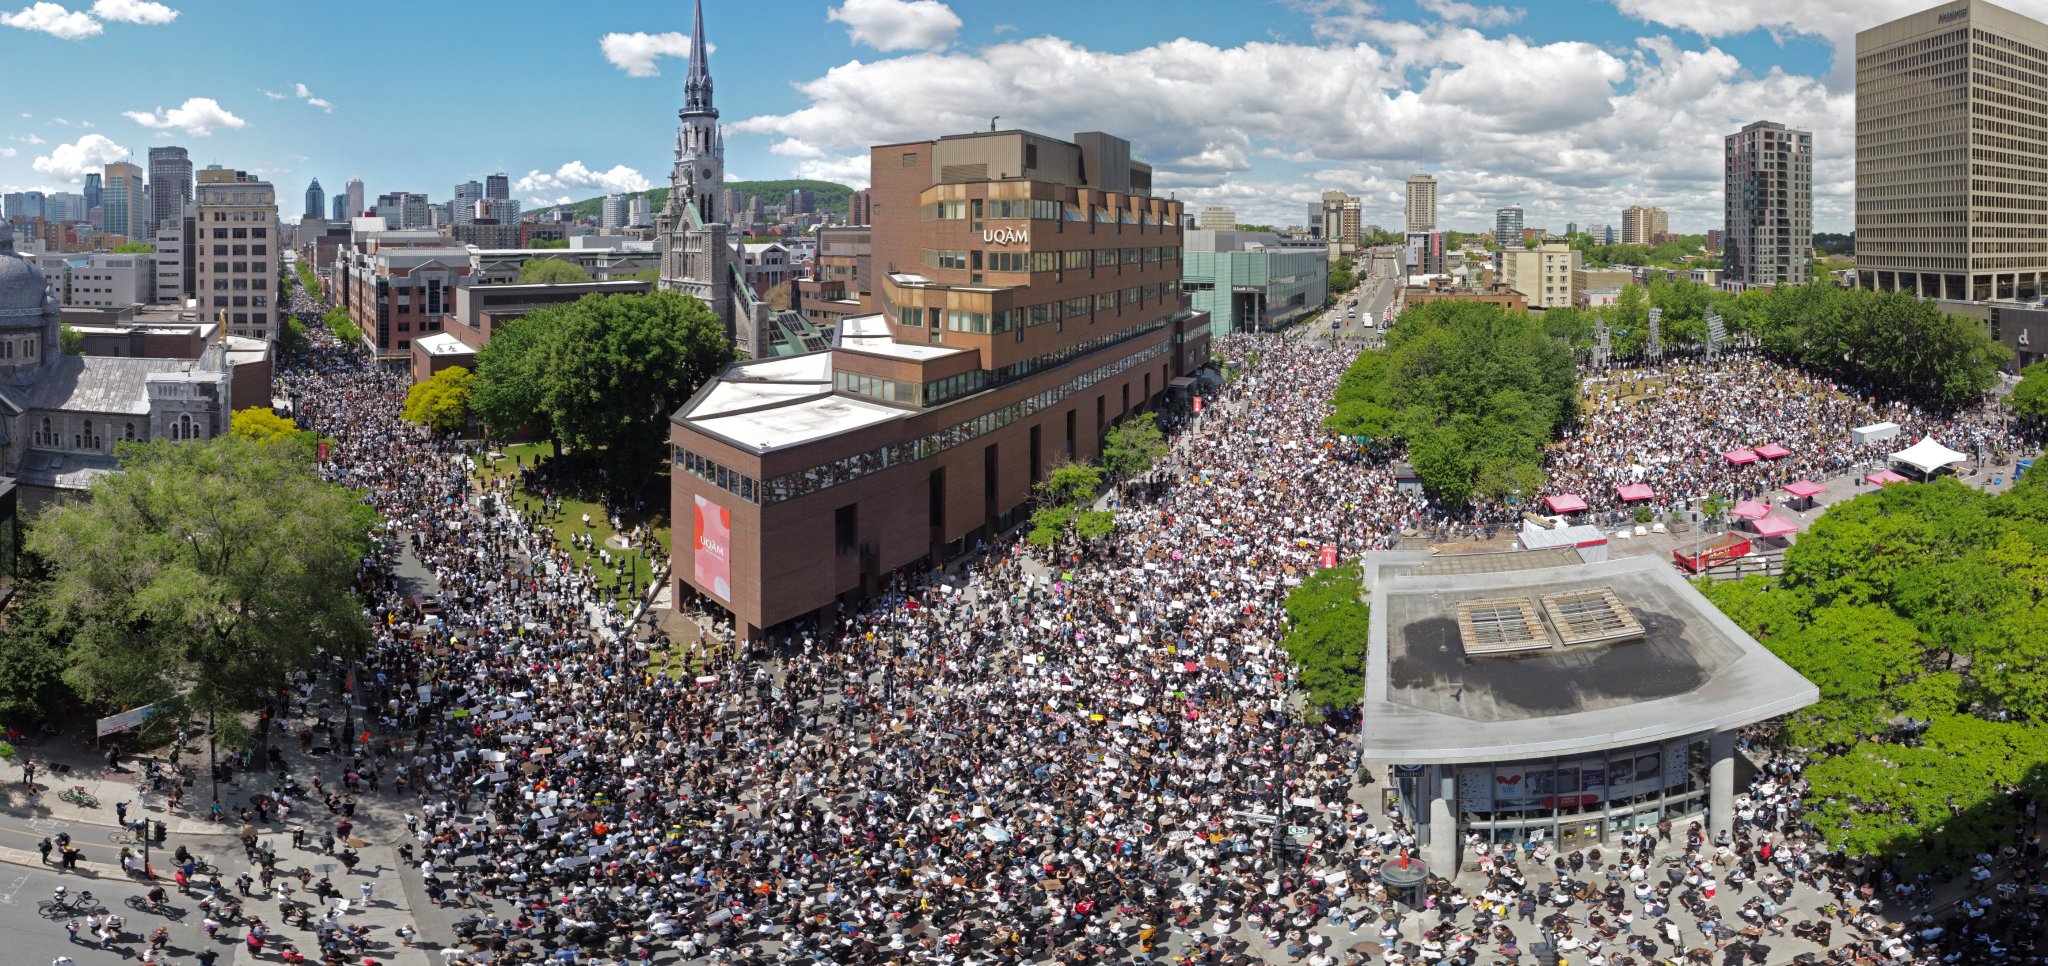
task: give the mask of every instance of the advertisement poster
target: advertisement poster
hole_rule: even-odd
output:
[[[731,528],[730,511],[699,496],[694,496],[693,545],[694,582],[728,604],[731,600],[730,571],[730,546]]]

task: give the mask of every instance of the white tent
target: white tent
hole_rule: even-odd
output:
[[[1905,450],[1892,454],[1891,460],[1912,466],[1923,475],[1929,474],[1940,468],[1965,461],[1968,456],[1936,442],[1930,437],[1925,437]]]

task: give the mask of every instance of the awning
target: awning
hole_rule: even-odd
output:
[[[1755,523],[1754,528],[1759,535],[1765,537],[1777,537],[1795,532],[1797,528],[1795,524],[1785,518],[1777,516],[1771,516]]]
[[[1772,443],[1755,448],[1756,456],[1766,459],[1780,459],[1791,455],[1791,451],[1776,443]]]
[[[1758,460],[1757,452],[1747,449],[1735,449],[1723,453],[1723,458],[1732,464],[1743,465],[1754,463]]]
[[[1881,487],[1897,483],[1909,482],[1908,478],[1890,470],[1886,470],[1866,476],[1866,480],[1874,485]]]
[[[1640,483],[1633,483],[1616,488],[1618,497],[1625,502],[1631,502],[1652,499],[1655,495],[1654,490],[1648,484]]]
[[[1569,513],[1587,510],[1589,506],[1583,498],[1575,494],[1557,494],[1544,497],[1543,504],[1554,513]]]
[[[1745,500],[1738,503],[1731,511],[1731,515],[1742,519],[1753,520],[1760,520],[1770,515],[1770,508],[1755,500]]]
[[[1169,388],[1177,390],[1190,389],[1196,385],[1197,381],[1194,377],[1186,376],[1169,379]]]
[[[1811,498],[1820,495],[1823,491],[1823,486],[1808,480],[1800,480],[1783,487],[1784,491],[1800,498]]]
[[[1914,467],[1925,475],[1946,466],[1965,461],[1968,457],[1935,441],[1930,437],[1923,437],[1920,441],[1904,450],[1892,454],[1891,459]]]

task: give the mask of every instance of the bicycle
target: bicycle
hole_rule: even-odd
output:
[[[77,915],[89,915],[96,912],[104,911],[104,907],[91,892],[82,890],[78,894],[61,899],[53,898],[42,900],[38,906],[39,913],[45,917],[54,919]]]
[[[128,907],[138,912],[157,915],[171,921],[181,921],[183,913],[179,908],[172,906],[167,902],[157,903],[150,901],[148,897],[143,895],[132,895],[126,898],[125,903]]]
[[[98,808],[99,800],[94,796],[87,792],[84,785],[75,785],[70,790],[60,793],[59,797],[62,801],[74,804],[84,808]]]

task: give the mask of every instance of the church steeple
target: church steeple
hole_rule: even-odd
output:
[[[686,95],[683,116],[703,115],[715,118],[719,113],[713,105],[713,85],[709,70],[705,46],[702,10],[702,0],[696,0],[692,30],[689,69],[685,87]]]

